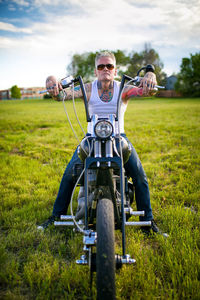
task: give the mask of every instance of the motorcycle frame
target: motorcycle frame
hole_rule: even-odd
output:
[[[126,214],[137,216],[144,216],[145,211],[133,211],[129,204],[126,208],[125,205],[125,200],[128,193],[128,183],[123,164],[122,148],[120,144],[120,155],[117,150],[116,152],[117,156],[108,155],[108,157],[101,157],[101,155],[95,154],[95,158],[90,156],[91,152],[84,160],[84,167],[85,207],[85,221],[83,224],[81,220],[79,224],[75,220],[72,210],[72,203],[73,193],[71,199],[71,216],[61,216],[61,220],[73,220],[73,222],[53,222],[57,226],[63,225],[68,226],[76,225],[79,231],[84,234],[84,246],[87,251],[90,251],[92,247],[96,245],[96,233],[89,229],[88,218],[88,195],[89,197],[88,189],[89,185],[88,174],[88,169],[97,169],[100,173],[104,172],[109,183],[105,184],[105,180],[101,181],[104,176],[99,176],[98,182],[101,183],[97,185],[104,188],[100,199],[99,200],[103,199],[102,195],[106,198],[110,199],[113,203],[114,209],[114,216],[117,229],[121,229],[122,235],[122,250],[123,254],[121,258],[121,262],[127,264],[131,264],[135,262],[135,260],[130,258],[129,254],[125,254],[126,250],[125,231],[125,226],[151,226],[151,221],[129,222],[126,221]],[[87,122],[94,122],[98,121],[95,115],[91,117],[89,116],[88,102],[84,84],[81,76],[78,76],[66,84],[62,84],[63,89],[67,88],[73,84],[79,82],[83,97]],[[109,116],[111,124],[114,120],[118,123],[119,105],[126,80],[129,80],[128,84],[140,81],[139,75],[133,78],[123,74],[121,82],[117,102],[117,110],[116,115]],[[105,172],[105,165],[108,170],[113,170],[117,168],[120,174],[119,179],[120,177],[121,211],[119,215],[117,201],[117,197],[115,197],[115,193],[114,186],[115,180],[109,172]],[[91,137],[93,142],[99,141],[99,138],[93,133]],[[115,140],[114,142],[113,135],[110,139],[114,150],[116,149]],[[99,196],[97,188],[95,189],[95,202]],[[87,264],[84,258],[78,264]],[[120,135],[118,133],[114,138],[119,139],[119,144],[120,142]],[[75,186],[76,188],[83,173],[82,172]],[[78,226],[84,224],[85,229],[83,230]],[[138,71],[138,75],[141,70],[146,69],[149,66],[142,68]],[[156,90],[164,87],[155,86]],[[96,203],[91,203],[95,206],[94,210],[96,210]],[[108,195],[108,189],[109,188],[110,192]],[[103,140],[105,144],[107,141]],[[93,213],[92,218],[93,220],[94,215]]]
[[[125,223],[126,221],[124,208],[125,192],[125,174],[122,158],[117,156],[115,157],[87,157],[84,162],[85,166],[85,175],[84,179],[85,193],[85,229],[88,230],[88,170],[96,165],[95,168],[100,169],[102,164],[106,165],[107,164],[107,168],[111,168],[108,166],[111,162],[111,166],[113,167],[114,165],[118,167],[120,172],[120,183],[121,205],[121,221],[122,243],[122,253],[125,258],[126,249],[125,230]],[[85,107],[86,117],[87,122],[90,122],[91,120],[89,113],[87,97],[83,81],[81,76],[76,77],[73,82],[79,82],[83,96],[84,103]],[[124,74],[121,81],[119,93],[117,101],[117,111],[115,121],[118,121],[119,103],[124,86],[126,80],[131,81],[134,79]],[[115,217],[117,219],[116,212],[116,199],[112,199],[114,205]],[[111,195],[113,194],[111,190]]]

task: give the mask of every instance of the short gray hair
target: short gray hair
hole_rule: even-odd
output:
[[[116,66],[116,60],[115,55],[111,52],[107,51],[104,51],[97,53],[95,59],[95,67],[97,67],[98,60],[102,57],[109,57],[113,60],[115,68]]]

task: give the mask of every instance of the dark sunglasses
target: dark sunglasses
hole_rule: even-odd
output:
[[[105,67],[109,70],[113,70],[114,69],[114,65],[112,64],[101,64],[97,66],[97,70],[103,70]]]

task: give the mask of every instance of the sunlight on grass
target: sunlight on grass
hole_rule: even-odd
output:
[[[76,140],[68,124],[62,104],[48,100],[33,100],[29,101],[0,101],[0,156],[1,162],[0,185],[0,195],[1,199],[0,214],[1,233],[0,238],[0,280],[1,284],[0,299],[95,299],[95,294],[90,298],[88,268],[77,266],[74,261],[82,255],[82,235],[73,233],[71,229],[55,229],[53,226],[44,233],[38,232],[36,226],[50,216],[62,175],[77,144]],[[155,219],[162,230],[169,233],[169,238],[165,239],[160,235],[147,238],[139,229],[127,228],[127,252],[136,259],[136,265],[124,267],[117,274],[117,299],[200,299],[200,212],[199,173],[200,99],[153,99],[138,99],[129,103],[125,124],[126,132],[138,153],[148,177],[153,211]],[[77,111],[86,129],[83,102],[77,101]],[[116,252],[121,254],[121,233],[116,231]],[[80,138],[84,137],[73,116],[72,120]],[[68,102],[67,108],[72,114],[72,103]]]

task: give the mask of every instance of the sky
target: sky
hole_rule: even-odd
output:
[[[169,0],[165,1],[157,0],[108,0],[104,1],[92,0],[0,0],[0,89],[7,89],[14,85],[21,87],[41,87],[45,85],[45,80],[48,75],[54,75],[58,78],[62,78],[68,75],[66,67],[70,63],[72,55],[76,53],[93,52],[104,49],[115,50],[119,49],[128,53],[134,51],[139,52],[143,50],[145,43],[149,43],[159,54],[161,60],[164,64],[164,71],[169,75],[179,72],[182,59],[200,51],[200,0]]]

